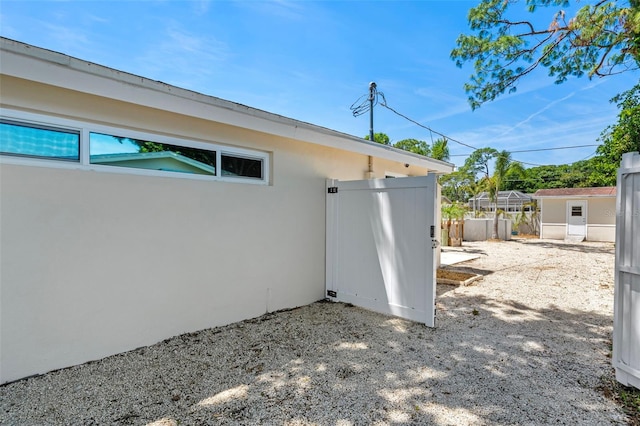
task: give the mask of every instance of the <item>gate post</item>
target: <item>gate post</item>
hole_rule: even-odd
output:
[[[325,298],[331,300],[335,297],[336,285],[336,275],[337,255],[336,251],[337,247],[337,224],[338,202],[338,192],[332,192],[333,188],[337,188],[339,181],[335,179],[326,179],[325,204],[326,209],[325,224]]]
[[[615,280],[614,313],[613,352],[612,364],[616,372],[616,379],[625,386],[633,386],[640,389],[640,255],[640,235],[640,153],[625,153],[617,176],[616,231]]]

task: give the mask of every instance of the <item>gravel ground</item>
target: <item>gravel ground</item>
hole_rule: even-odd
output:
[[[449,268],[482,274],[485,278],[467,287],[439,285],[437,293],[438,325],[436,329],[343,304],[322,302],[230,325],[176,337],[148,347],[0,387],[0,425],[73,424],[146,425],[387,425],[410,424],[449,425],[592,425],[623,424],[627,421],[620,407],[603,396],[601,389],[604,378],[611,379],[610,340],[612,330],[614,245],[601,243],[570,244],[556,241],[519,239],[508,242],[466,242],[456,250],[478,253],[481,257]]]

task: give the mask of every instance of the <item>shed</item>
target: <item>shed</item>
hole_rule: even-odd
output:
[[[371,177],[383,189],[386,175],[424,176],[451,172],[454,165],[365,140],[358,137],[170,85],[2,37],[0,48],[0,180],[3,186],[0,195],[0,384],[152,344],[176,335],[256,317],[268,312],[305,305],[325,298],[326,179],[361,180]]]
[[[559,188],[538,190],[532,197],[539,200],[540,216],[540,237],[551,239],[565,239],[570,238],[579,240],[615,242],[616,212],[616,187],[592,187],[590,188]]]

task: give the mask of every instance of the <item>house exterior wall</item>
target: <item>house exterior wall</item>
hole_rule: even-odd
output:
[[[587,225],[602,225],[615,226],[616,222],[616,201],[615,197],[592,198],[588,200],[588,210]]]
[[[579,198],[587,201],[587,218],[586,241],[594,241],[611,242],[615,241],[615,225],[616,221],[615,206],[615,197],[589,197],[587,198]],[[541,199],[541,232],[540,237],[544,239],[565,239],[566,235],[566,231],[567,213],[566,209],[568,200],[578,200],[578,198],[563,198],[559,197]]]
[[[566,199],[545,199],[542,201],[541,212],[541,223],[558,224],[566,224]]]
[[[259,185],[131,174],[114,170],[107,172],[4,163],[0,166],[0,248],[0,383],[100,358],[150,344],[178,334],[221,325],[261,315],[266,312],[308,304],[324,297],[325,239],[325,178],[363,179],[368,169],[368,156],[131,104],[4,76],[0,81],[1,107],[162,135],[268,151],[271,157],[270,185]],[[374,157],[374,176],[383,178],[386,171],[423,176],[428,170]]]

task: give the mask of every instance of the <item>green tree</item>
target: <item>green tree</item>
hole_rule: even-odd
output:
[[[507,176],[524,176],[524,169],[521,163],[514,161],[508,151],[498,151],[492,148],[483,148],[475,151],[468,157],[463,168],[474,176],[481,175],[478,184],[478,189],[484,187],[488,191],[490,200],[494,203],[496,210],[494,216],[492,238],[497,240],[498,236],[498,213],[497,204],[499,191],[503,189],[503,185]]]
[[[456,170],[454,172],[440,176],[439,181],[442,189],[442,195],[448,197],[451,201],[466,202],[471,196],[475,195],[472,189],[472,185],[475,184],[475,176],[463,170]]]
[[[390,145],[390,140],[389,136],[384,133],[374,133],[374,142],[376,142],[385,145]],[[368,135],[364,136],[365,141],[366,140],[370,140],[370,137],[371,136]]]
[[[433,142],[431,149],[431,157],[438,160],[447,161],[449,160],[450,156],[448,145],[448,140],[445,138],[440,138]]]
[[[466,159],[464,165],[460,168],[460,172],[472,176],[473,181],[466,186],[471,192],[474,198],[475,197],[485,190],[489,189],[491,183],[490,180],[490,165],[492,161],[497,155],[498,151],[492,148],[482,148],[472,152],[472,154]]]
[[[611,186],[616,184],[617,171],[623,154],[627,152],[640,151],[640,82],[631,89],[615,97],[610,101],[617,104],[620,109],[617,123],[606,128],[602,133],[599,140],[603,143],[597,149],[597,155],[594,160],[595,167],[590,177],[592,182],[598,186]]]
[[[473,174],[476,177],[479,173],[487,179],[490,177],[490,162],[495,158],[498,153],[498,151],[492,148],[483,148],[473,151],[472,153],[466,160],[461,169]]]
[[[497,153],[495,157],[495,162],[493,174],[489,180],[489,193],[490,197],[494,202],[496,206],[496,210],[493,221],[493,226],[492,239],[498,239],[498,218],[497,203],[499,191],[502,189],[503,183],[507,175],[516,176],[521,176],[525,173],[521,163],[512,160],[510,153],[504,150]]]
[[[433,142],[431,148],[425,141],[414,139],[405,139],[398,142],[393,145],[394,147],[418,154],[430,157],[434,159],[445,161],[449,160],[449,155],[448,140],[445,138],[440,138]]]
[[[407,151],[426,156],[431,156],[431,150],[429,146],[425,141],[414,139],[404,139],[394,144],[394,147]]]
[[[523,3],[516,0],[482,0],[479,5],[470,9],[468,19],[472,35],[460,35],[456,42],[457,47],[452,50],[451,57],[460,68],[467,62],[473,62],[474,73],[464,87],[472,108],[476,109],[484,102],[491,101],[506,91],[514,92],[519,80],[540,66],[546,67],[550,76],[555,78],[555,83],[562,83],[570,76],[606,76],[637,68],[640,64],[640,0],[580,2],[581,6],[572,17],[568,17],[564,8],[570,8],[570,0],[526,0],[528,12],[533,13],[542,7],[555,8],[554,18],[541,26],[531,20],[521,18],[514,6]]]

